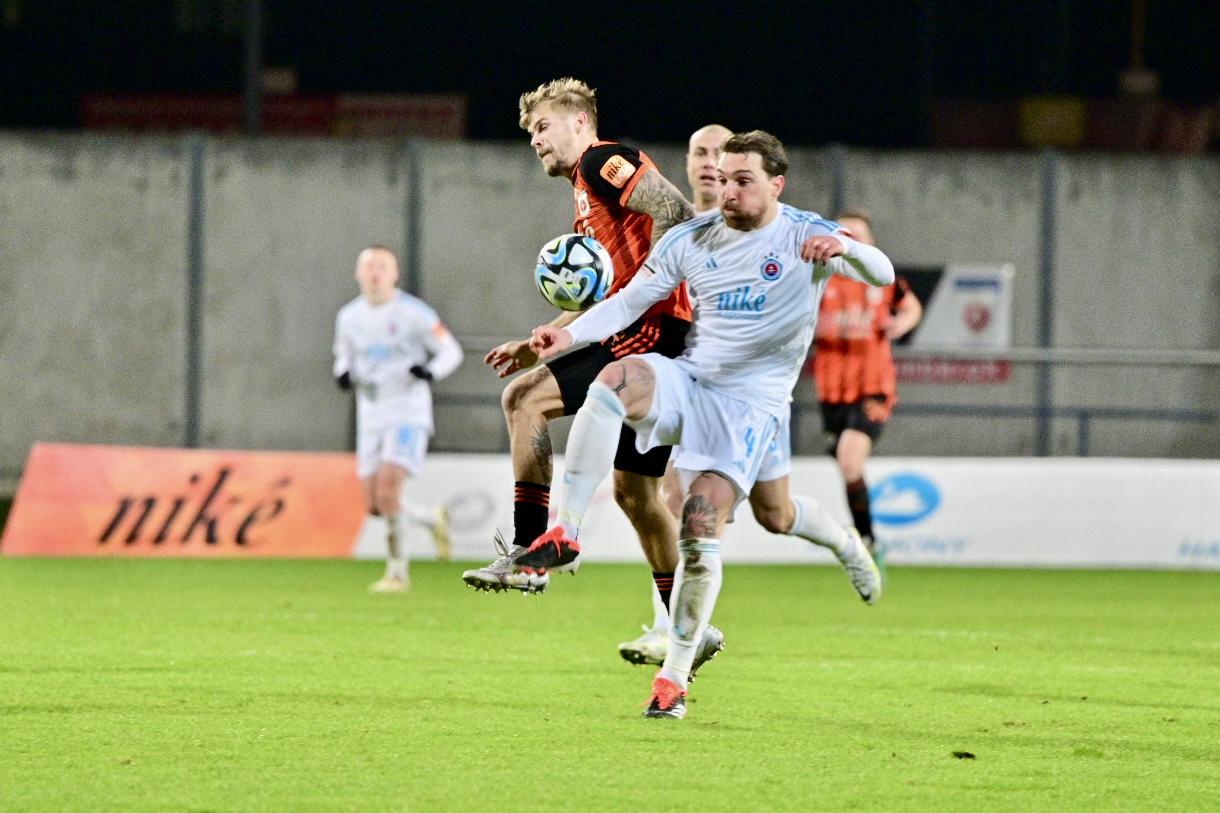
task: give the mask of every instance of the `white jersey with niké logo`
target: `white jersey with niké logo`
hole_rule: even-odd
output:
[[[462,361],[461,347],[441,322],[436,312],[421,300],[399,290],[388,302],[374,307],[363,296],[352,300],[339,311],[336,319],[334,375],[350,374],[357,393],[358,421],[378,420],[391,418],[432,431],[433,423],[430,384],[409,372],[414,365],[425,365],[437,381],[451,374]]]
[[[591,309],[567,327],[576,342],[597,340],[624,328],[652,304],[685,280],[693,309],[693,321],[685,353],[676,360],[692,377],[729,395],[778,415],[786,407],[813,336],[819,300],[827,279],[835,272],[876,286],[893,283],[893,266],[881,251],[854,241],[836,223],[781,203],[773,221],[756,231],[737,231],[727,226],[721,213],[673,227],[656,246],[635,278],[618,294]],[[844,254],[818,267],[800,259],[801,244],[813,236],[835,234],[847,248]]]

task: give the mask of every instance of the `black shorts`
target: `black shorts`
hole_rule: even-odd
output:
[[[619,358],[611,349],[612,342],[621,343],[623,337],[640,333],[646,316],[612,339],[575,350],[547,363],[559,387],[564,407],[564,415],[573,415],[584,404],[589,387],[603,369]],[[663,477],[670,455],[671,446],[656,447],[642,454],[636,449],[636,432],[624,423],[620,433],[619,444],[614,463],[615,469],[651,477]],[[655,352],[674,359],[685,350],[685,339],[690,326],[689,322],[668,316],[652,317],[658,327],[657,338],[638,352]]]
[[[827,450],[832,457],[836,454],[838,439],[844,430],[851,429],[863,432],[874,442],[878,440],[888,418],[888,412],[885,408],[886,400],[884,396],[866,396],[860,400],[849,403],[841,403],[819,402],[822,416],[824,430],[834,437]],[[877,420],[869,417],[870,413],[876,415],[878,406],[887,417]]]

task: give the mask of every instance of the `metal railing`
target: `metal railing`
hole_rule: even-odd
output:
[[[1033,421],[1038,424],[1040,437],[1048,437],[1050,422],[1070,418],[1076,425],[1076,456],[1087,457],[1091,453],[1093,423],[1100,420],[1151,421],[1178,424],[1220,424],[1220,411],[1205,409],[1169,409],[1095,405],[1063,405],[1051,403],[1047,402],[1028,404],[959,404],[900,401],[895,410],[899,416],[996,418]],[[894,357],[901,360],[1003,361],[1019,364],[1036,364],[1048,371],[1057,366],[1115,365],[1153,367],[1211,367],[1220,369],[1220,350],[1069,348],[1048,348],[1030,347],[989,350],[965,350],[958,348],[924,348],[894,347]],[[810,420],[821,421],[817,403],[797,401],[792,404],[791,434],[796,455],[821,454],[823,450],[803,442],[801,428]],[[446,406],[500,410],[499,394],[439,393],[435,398],[437,407],[442,410]],[[504,337],[466,336],[460,341],[470,354],[481,356],[489,348],[508,340]],[[502,428],[498,451],[507,452],[509,448],[508,428]]]

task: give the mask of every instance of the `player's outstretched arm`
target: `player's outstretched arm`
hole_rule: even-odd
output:
[[[649,168],[636,184],[626,204],[629,209],[651,216],[653,220],[653,229],[650,242],[654,247],[663,235],[674,226],[691,219],[694,215],[693,205],[687,200],[678,189],[654,168]]]
[[[538,364],[539,356],[531,347],[531,340],[507,342],[492,349],[484,358],[484,363],[489,365],[503,378]],[[564,312],[551,321],[548,326],[556,328],[563,328],[570,324],[578,317],[580,313]]]
[[[896,340],[910,332],[921,320],[923,312],[922,304],[911,290],[907,290],[899,302],[896,311],[885,330],[886,337],[891,340]]]
[[[509,341],[494,348],[484,357],[484,363],[489,365],[497,371],[498,377],[506,377],[521,370],[530,368],[538,362],[538,356],[530,347],[529,339],[524,341]]]
[[[878,287],[892,284],[896,278],[892,263],[886,255],[877,248],[856,241],[840,233],[831,235],[817,235],[806,240],[801,246],[801,256],[805,261],[826,266],[831,271]]]

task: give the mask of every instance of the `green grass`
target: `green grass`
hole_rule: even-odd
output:
[[[460,565],[415,564],[413,593],[403,596],[368,595],[379,566],[358,562],[34,560],[0,559],[0,811],[306,811],[567,810],[1186,811],[1215,810],[1220,777],[1220,574],[903,569],[892,572],[889,593],[872,609],[855,599],[841,573],[830,568],[729,567],[716,617],[729,643],[694,686],[690,715],[682,722],[640,719],[652,671],[623,664],[613,648],[650,616],[645,568],[589,565],[539,598],[475,594],[460,585]]]

